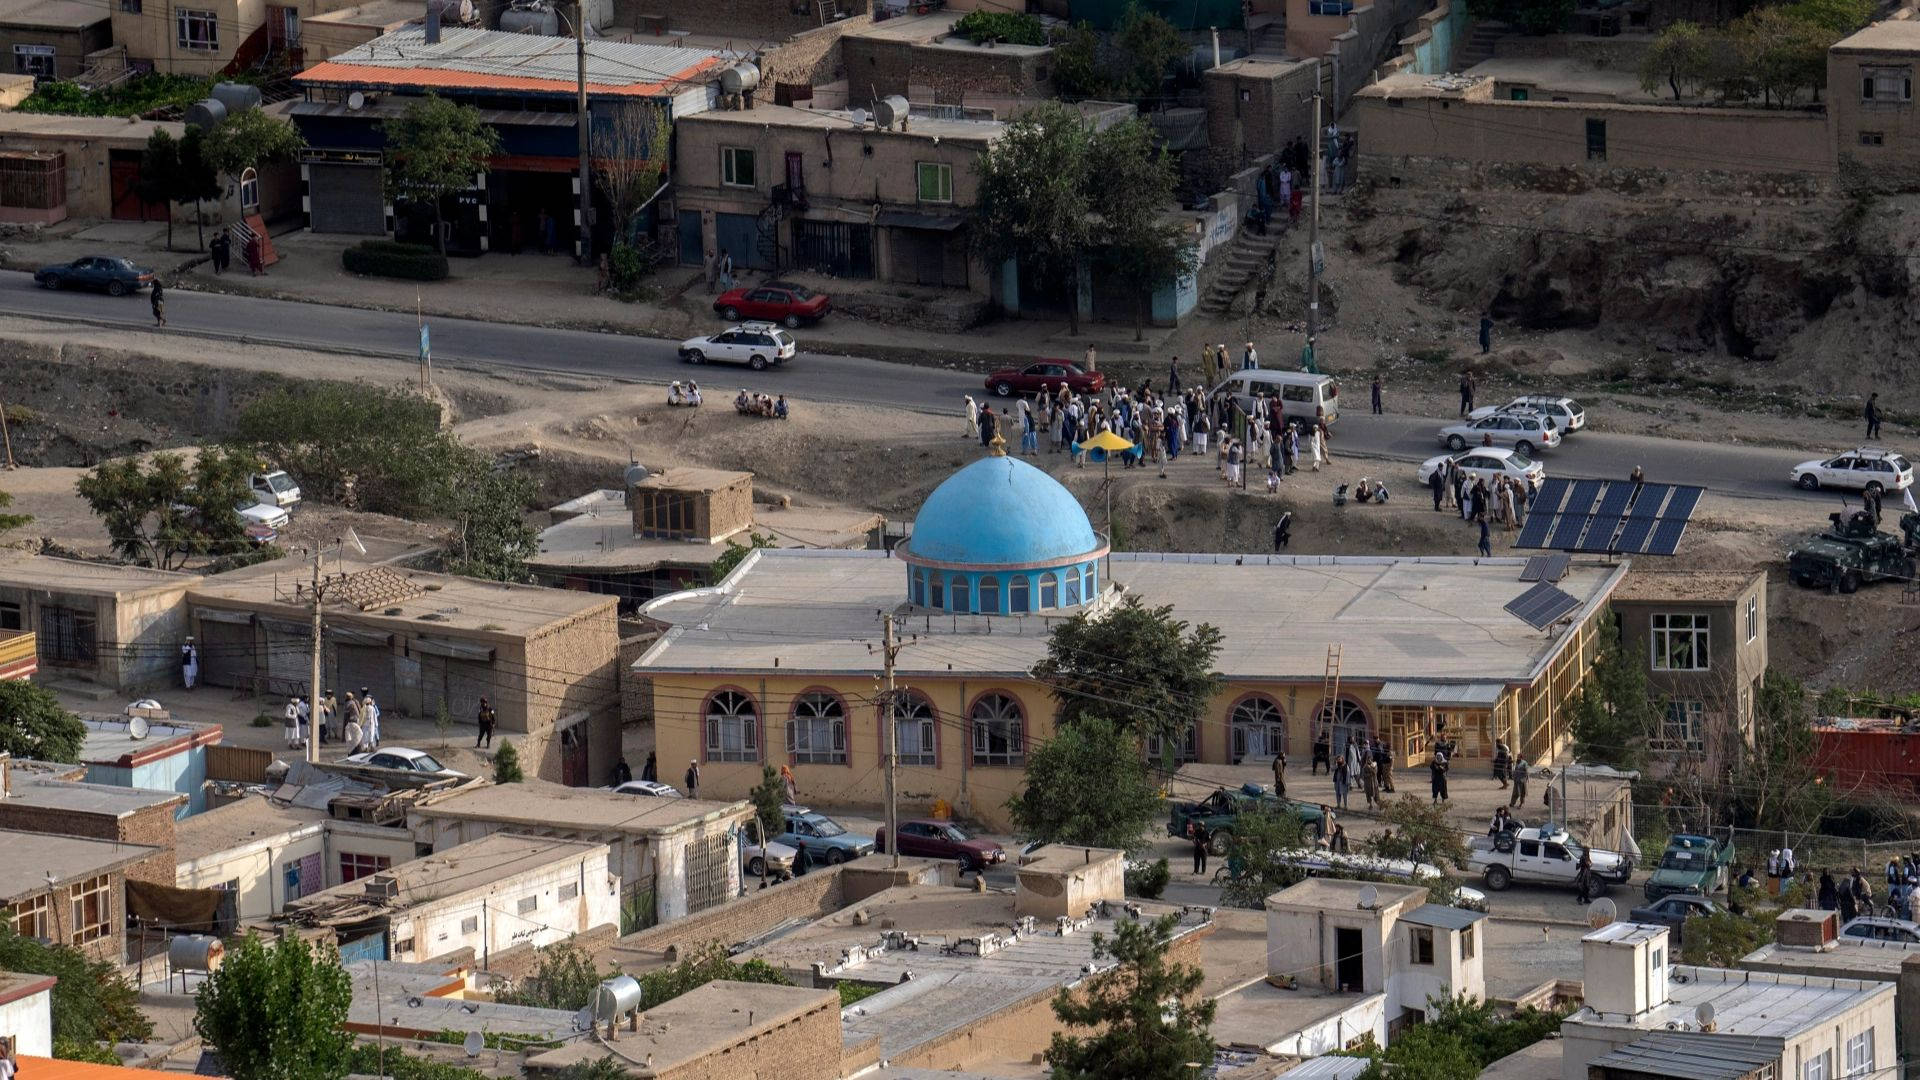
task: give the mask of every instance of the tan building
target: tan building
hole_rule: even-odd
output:
[[[1872,173],[1907,181],[1920,164],[1920,118],[1916,118],[1913,91],[1916,60],[1920,58],[1920,20],[1888,20],[1877,22],[1834,44],[1827,53],[1827,108],[1833,137],[1833,152],[1838,160],[1855,162]]]
[[[287,904],[327,888],[376,874],[417,856],[412,835],[405,829],[334,819],[325,811],[276,803],[259,795],[188,817],[177,824],[173,855],[178,889],[223,889],[233,894],[237,919],[263,919],[282,912]]]
[[[171,886],[175,884],[175,814],[187,804],[188,796],[170,791],[143,790],[103,784],[47,780],[31,772],[8,772],[4,799],[0,801],[0,829],[105,840],[147,847],[152,855],[126,869],[127,878]]]
[[[621,1030],[614,1042],[582,1041],[527,1057],[525,1071],[536,1079],[557,1076],[574,1066],[613,1056],[617,1062],[645,1062],[645,1076],[665,1080],[836,1080],[842,1076],[840,997],[832,990],[715,980],[656,1007],[644,1008],[635,1031]]]
[[[384,711],[434,718],[443,708],[458,726],[473,725],[482,696],[495,710],[499,735],[514,739],[530,774],[575,785],[605,782],[619,758],[619,683],[616,602],[612,597],[349,562],[325,595],[322,682],[342,693],[368,689]],[[295,596],[286,568],[270,563],[208,579],[190,594],[192,624],[202,652],[202,681],[274,697],[307,692],[312,656],[311,611],[304,595]]]
[[[112,14],[113,43],[124,48],[129,61],[150,63],[156,71],[199,76],[226,74],[251,66],[268,57],[284,57],[297,67],[302,57],[302,22],[315,15],[355,6],[354,0],[290,0],[282,5],[263,0],[120,0]]]
[[[0,861],[0,906],[10,910],[13,929],[22,936],[72,945],[94,959],[120,964],[126,953],[126,909],[125,884],[128,871],[155,856],[154,848],[124,843],[26,832],[0,831],[0,849],[7,853]]]
[[[201,578],[195,575],[21,553],[0,553],[0,631],[27,630],[35,633],[40,681],[77,680],[127,692],[179,685],[179,649],[187,634],[186,591]],[[0,131],[12,115],[0,113]]]
[[[857,103],[897,94],[919,103],[982,107],[1004,118],[1022,107],[1053,97],[1053,47],[997,43],[987,48],[950,32],[960,15],[942,10],[931,14],[888,19],[846,34],[840,41],[851,100]]]
[[[1717,776],[1726,749],[1710,737],[1716,732],[1738,732],[1742,741],[1751,744],[1754,702],[1769,663],[1765,573],[1654,570],[1635,568],[1615,591],[1611,601],[1626,656],[1644,664],[1651,691],[1665,703],[1666,717],[1661,731],[1649,746],[1657,752],[1692,758],[1705,752],[1705,769]]]
[[[108,11],[104,6],[79,0],[8,0],[0,5],[0,56],[11,56],[7,71],[36,78],[71,79],[85,67],[87,54],[107,46],[112,40]]]
[[[424,6],[409,0],[373,0],[355,6],[303,16],[301,20],[301,47],[307,63],[323,62],[423,18]]]
[[[909,285],[949,286],[989,295],[990,274],[969,256],[966,239],[967,213],[976,196],[975,162],[1005,128],[991,119],[926,119],[916,116],[890,130],[860,123],[847,113],[757,103],[752,109],[711,111],[676,120],[675,189],[683,250],[698,229],[700,251],[730,254],[738,266],[761,269],[830,267],[837,276]]]

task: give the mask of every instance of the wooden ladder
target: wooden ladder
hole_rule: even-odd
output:
[[[1323,703],[1319,719],[1321,724],[1329,728],[1338,721],[1340,715],[1338,700],[1343,647],[1339,644],[1330,644],[1327,649],[1323,686]],[[1331,740],[1330,729],[1327,736]]]

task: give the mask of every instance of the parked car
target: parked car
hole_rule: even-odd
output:
[[[1005,861],[1006,853],[998,843],[971,837],[950,822],[930,819],[904,821],[900,825],[900,855],[957,860],[963,870],[984,871],[988,866]],[[889,839],[884,827],[876,833],[876,850],[887,853]]]
[[[252,474],[249,478],[249,485],[258,503],[291,509],[303,499],[300,487],[285,471],[274,470],[269,472]]]
[[[1734,849],[1730,840],[1715,840],[1705,835],[1680,833],[1671,836],[1659,862],[1643,888],[1649,902],[1668,895],[1681,893],[1703,895],[1723,889],[1731,878]]]
[[[691,364],[702,364],[711,361],[745,364],[757,372],[793,358],[797,350],[795,341],[791,335],[769,323],[744,323],[718,334],[687,339],[680,346],[678,352],[681,359]]]
[[[1840,936],[1849,938],[1907,943],[1920,943],[1920,923],[1890,917],[1870,916],[1861,916],[1847,922],[1839,931]]]
[[[1476,420],[1501,412],[1532,411],[1553,421],[1563,437],[1584,428],[1585,420],[1584,410],[1571,399],[1553,395],[1536,394],[1520,396],[1503,405],[1481,407],[1469,412],[1468,419]]]
[[[757,286],[732,289],[716,297],[712,309],[730,322],[748,319],[782,323],[789,328],[797,328],[804,323],[817,321],[832,311],[829,296],[794,283],[771,281]]]
[[[785,805],[783,809],[783,831],[772,838],[775,842],[796,847],[804,842],[810,861],[836,864],[873,853],[876,848],[875,838],[849,832],[833,819],[803,806]]]
[[[1323,374],[1268,368],[1235,370],[1229,373],[1209,393],[1228,393],[1239,407],[1251,415],[1270,410],[1268,398],[1279,397],[1284,420],[1309,423],[1324,419],[1331,427],[1339,418],[1339,390],[1336,380]]]
[[[286,510],[274,505],[259,503],[240,503],[235,508],[245,525],[252,526],[258,525],[277,531],[286,527],[290,521],[290,515]]]
[[[48,289],[73,288],[86,288],[102,290],[113,296],[123,296],[149,286],[154,280],[153,272],[135,265],[131,260],[119,257],[84,256],[67,263],[43,267],[35,271],[35,282]]]
[[[350,755],[344,759],[346,763],[451,777],[465,777],[465,773],[448,768],[431,755],[423,751],[404,747],[383,747],[376,750]]]
[[[1221,788],[1200,801],[1169,801],[1168,835],[1178,838],[1188,837],[1191,826],[1196,824],[1205,828],[1210,836],[1209,847],[1214,854],[1224,856],[1228,850],[1240,814],[1264,811],[1290,811],[1311,831],[1320,825],[1322,814],[1317,806],[1278,798],[1271,790],[1257,783],[1247,783],[1236,789]]]
[[[996,395],[1006,397],[1016,393],[1026,394],[1037,393],[1044,389],[1054,391],[1064,382],[1076,393],[1092,393],[1104,389],[1105,377],[1103,373],[1082,371],[1078,366],[1065,360],[1044,359],[1023,368],[1011,368],[996,370],[985,378],[985,387]]]
[[[1537,485],[1544,482],[1546,475],[1543,467],[1527,455],[1517,450],[1496,448],[1476,448],[1463,453],[1438,455],[1423,462],[1416,471],[1416,478],[1421,487],[1426,487],[1432,473],[1450,459],[1472,479],[1486,480],[1490,487],[1496,477],[1504,476]]]
[[[1625,883],[1631,876],[1632,860],[1620,853],[1587,849],[1564,830],[1550,826],[1539,828],[1525,828],[1502,833],[1495,837],[1473,836],[1468,841],[1469,870],[1482,874],[1490,890],[1503,891],[1515,881],[1572,886],[1576,883],[1581,851],[1590,850],[1594,879],[1602,887]]]
[[[1550,449],[1561,445],[1561,435],[1545,416],[1529,411],[1501,412],[1478,419],[1445,426],[1439,432],[1440,441],[1455,451],[1488,445],[1510,447],[1530,455],[1542,449]]]
[[[1632,909],[1629,916],[1631,922],[1669,927],[1675,947],[1683,943],[1686,922],[1689,918],[1713,914],[1721,910],[1716,902],[1704,896],[1676,893],[1664,897],[1647,905]]]
[[[607,789],[615,793],[640,796],[672,798],[682,797],[682,793],[670,785],[654,781],[635,779]]]
[[[784,879],[792,876],[797,850],[776,842],[767,844],[764,849],[759,843],[742,843],[743,869],[748,876],[757,878],[762,876],[764,866],[765,876]]]
[[[1794,467],[1790,474],[1790,480],[1803,490],[1817,490],[1824,487],[1859,491],[1898,492],[1911,487],[1913,482],[1913,467],[1902,454],[1882,449],[1863,447],[1829,459],[1804,462]]]

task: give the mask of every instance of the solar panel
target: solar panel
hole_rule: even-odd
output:
[[[1543,580],[1546,566],[1552,556],[1532,556],[1528,560],[1519,576],[1520,582],[1539,582]]]
[[[1672,485],[1656,484],[1646,484],[1635,498],[1626,522],[1613,549],[1621,553],[1632,554],[1642,551],[1653,528],[1658,521],[1660,508],[1672,489]]]
[[[1681,538],[1693,512],[1703,493],[1703,489],[1690,487],[1678,487],[1673,493],[1644,549],[1644,554],[1670,556],[1676,553]]]
[[[1564,577],[1571,564],[1571,557],[1563,553],[1547,556],[1548,562],[1541,580],[1551,582],[1556,582]]]
[[[1565,478],[1549,478],[1544,482],[1529,504],[1526,519],[1514,545],[1520,548],[1538,548],[1546,546],[1545,539],[1559,512],[1570,484]]]
[[[1580,480],[1575,482],[1548,541],[1544,546],[1551,548],[1566,549],[1574,547],[1589,524],[1593,506],[1604,488],[1604,482],[1595,480]]]
[[[1582,535],[1577,543],[1569,546],[1583,552],[1609,553],[1613,550],[1613,538],[1633,493],[1632,485],[1621,483],[1608,483],[1588,528]]]
[[[1580,601],[1547,581],[1536,585],[1506,605],[1504,609],[1537,629],[1544,629],[1580,606]]]
[[[1662,484],[1635,485],[1626,481],[1576,480],[1560,478],[1546,481],[1531,505],[1514,547],[1603,554],[1673,554],[1704,489],[1695,486]],[[1525,577],[1521,580],[1551,581],[1557,579],[1538,568],[1539,577]]]

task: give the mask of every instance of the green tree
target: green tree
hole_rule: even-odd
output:
[[[197,993],[194,1026],[200,1037],[219,1051],[225,1072],[235,1080],[338,1080],[349,1073],[353,1035],[343,1027],[352,995],[351,980],[331,946],[314,947],[298,936],[282,937],[268,945],[252,934],[243,934],[230,944],[221,967],[210,976]]]
[[[1206,622],[1192,627],[1174,616],[1172,606],[1148,607],[1130,593],[1119,603],[1098,614],[1080,612],[1056,626],[1049,639],[1047,657],[1035,665],[1030,675],[1046,686],[1058,704],[1060,727],[1099,717],[1138,737],[1159,736],[1170,760],[1174,742],[1195,726],[1223,682],[1213,668],[1223,638],[1216,628]]]
[[[1642,89],[1650,94],[1656,93],[1662,81],[1670,88],[1674,101],[1681,98],[1683,84],[1695,90],[1707,81],[1713,56],[1701,26],[1682,19],[1671,24],[1660,32],[1642,56],[1639,68],[1639,76]]]
[[[1475,1080],[1488,1065],[1537,1042],[1558,1030],[1564,1014],[1528,1008],[1504,1016],[1491,1003],[1462,996],[1430,998],[1428,1022],[1410,1027],[1395,1037],[1388,1049],[1370,1052],[1371,1061],[1361,1080]]]
[[[1800,21],[1820,28],[1837,40],[1863,27],[1872,17],[1875,7],[1873,0],[1794,0],[1785,6],[1786,13]]]
[[[431,94],[408,105],[401,117],[383,124],[387,165],[387,189],[389,198],[423,201],[433,206],[436,248],[445,253],[441,205],[445,196],[469,189],[475,175],[488,170],[490,159],[500,151],[500,137],[476,108]]]
[[[22,527],[30,523],[33,519],[32,515],[0,512],[0,534]],[[4,511],[14,503],[13,497],[5,491],[0,491],[0,511]]]
[[[743,544],[731,538],[727,539],[727,549],[715,558],[708,571],[709,582],[717,583],[725,579],[754,550],[773,547],[778,539],[772,534],[749,530],[748,543]]]
[[[199,128],[189,128],[183,138],[175,139],[167,130],[156,127],[143,150],[136,192],[143,202],[166,204],[195,203],[197,228],[199,223],[199,205],[202,199],[218,198],[221,192],[218,174],[204,159],[204,140]],[[173,248],[173,221],[170,208],[167,214],[167,249]]]
[[[1134,851],[1144,847],[1146,828],[1160,810],[1159,794],[1142,760],[1138,735],[1106,718],[1095,715],[1058,728],[1052,738],[1029,751],[1022,789],[1007,801],[1017,835],[1022,839]]]
[[[1443,868],[1448,864],[1460,869],[1466,866],[1467,852],[1462,833],[1443,807],[1409,793],[1385,803],[1380,813],[1381,819],[1389,826],[1387,830],[1368,838],[1364,845],[1373,853],[1389,858],[1410,859],[1415,843],[1424,851],[1424,860]]]
[[[785,801],[784,783],[772,764],[763,764],[761,781],[750,793],[760,834],[753,839],[757,842],[773,837],[784,831],[784,814],[782,807]]]
[[[666,109],[646,102],[632,102],[595,111],[591,141],[593,160],[592,176],[606,198],[611,212],[615,245],[631,245],[635,242],[640,213],[653,199],[665,183],[673,129],[670,117]]]
[[[717,941],[709,941],[693,948],[686,958],[673,965],[638,976],[647,1008],[652,1008],[715,980],[723,980],[778,985],[792,985],[791,981],[777,969],[763,961],[755,959],[737,962],[730,957],[725,947]]]
[[[969,233],[974,252],[991,269],[1013,260],[1035,288],[1075,296],[1081,255],[1094,238],[1087,189],[1088,147],[1091,137],[1087,122],[1075,111],[1059,103],[1047,103],[1021,114],[1007,125],[1002,136],[974,164],[979,177],[974,224]],[[1069,331],[1077,335],[1079,324],[1078,304],[1068,303]]]
[[[1691,965],[1724,968],[1735,967],[1740,958],[1773,941],[1774,911],[1767,911],[1763,917],[1752,909],[1750,900],[1743,915],[1726,910],[1690,917],[1686,921],[1680,949],[1676,950],[1679,962]]]
[[[1141,340],[1152,293],[1194,271],[1198,260],[1182,225],[1163,214],[1174,203],[1178,181],[1178,167],[1145,120],[1134,118],[1093,135],[1090,148],[1091,206],[1102,225],[1102,242],[1095,254],[1095,263],[1133,294],[1135,339]]]
[[[494,756],[495,782],[502,784],[523,782],[525,778],[521,766],[518,753],[509,740],[503,739]]]
[[[1051,43],[1054,50],[1054,83],[1061,95],[1070,100],[1094,98],[1101,99],[1119,96],[1113,77],[1103,58],[1101,36],[1087,21],[1056,26],[1052,32]]]
[[[152,1037],[153,1025],[140,1008],[138,989],[122,977],[116,964],[96,960],[68,945],[49,945],[16,933],[10,914],[0,908],[0,970],[58,977],[50,995],[55,1057],[118,1064],[110,1048],[116,1042],[142,1042]],[[5,697],[5,683],[0,683],[0,699]],[[103,1050],[113,1061],[100,1061]],[[17,753],[2,743],[0,748]]]
[[[555,1010],[576,1011],[591,1004],[597,986],[606,976],[599,971],[591,956],[572,937],[539,949],[537,965],[533,973],[520,980],[507,992],[497,996],[497,1000],[509,1004]]]
[[[1037,17],[1022,12],[976,9],[965,14],[953,25],[951,33],[965,38],[975,44],[985,44],[989,41],[1017,45],[1040,46],[1047,44],[1045,28]]]
[[[1781,7],[1761,7],[1747,13],[1733,23],[1730,31],[1738,54],[1766,104],[1792,105],[1804,88],[1812,91],[1817,100],[1819,88],[1825,85],[1825,52],[1838,36],[1798,17]]]
[[[1562,29],[1575,10],[1575,0],[1469,0],[1468,10],[1475,18],[1496,20],[1511,23],[1526,33],[1536,35],[1556,33]]]
[[[1210,1030],[1217,1004],[1199,993],[1205,974],[1197,967],[1168,962],[1167,954],[1179,916],[1170,915],[1151,921],[1122,921],[1113,935],[1095,934],[1092,940],[1095,959],[1111,959],[1116,964],[1057,994],[1052,1005],[1056,1016],[1068,1029],[1092,1029],[1085,1037],[1056,1031],[1044,1056],[1055,1080],[1104,1080],[1113,1076],[1134,1080],[1193,1080],[1193,1062],[1212,1062],[1214,1048]]]
[[[529,581],[526,559],[537,551],[537,532],[522,515],[537,493],[533,481],[523,474],[497,469],[479,453],[468,450],[458,456],[459,467],[448,475],[435,509],[451,517],[454,527],[448,554],[448,570],[459,575],[511,582]]]
[[[217,172],[236,178],[247,169],[266,164],[292,160],[306,144],[293,123],[259,109],[248,109],[230,114],[205,133],[202,155],[207,165]]]
[[[1168,20],[1133,3],[1129,5],[1116,26],[1113,51],[1115,64],[1121,68],[1114,81],[1124,85],[1132,102],[1146,102],[1158,97],[1167,74],[1175,61],[1189,52],[1189,46],[1178,30]]]
[[[1726,775],[1727,792],[1723,812],[1728,819],[1762,830],[1814,831],[1839,797],[1813,766],[1818,739],[1813,730],[1815,715],[1804,685],[1774,668],[1765,673],[1753,703],[1753,739],[1750,747],[1740,740],[1731,740],[1737,757]]]
[[[234,439],[298,477],[307,498],[367,511],[402,516],[417,515],[430,508],[459,464],[460,446],[452,436],[442,431],[440,406],[414,393],[362,384],[336,382],[307,382],[276,389],[244,407],[235,426]]]
[[[1639,658],[1626,654],[1617,634],[1610,633],[1595,660],[1593,670],[1573,705],[1571,726],[1578,761],[1603,764],[1624,770],[1640,770],[1646,762],[1648,741],[1659,729],[1665,705],[1655,698]]]
[[[192,557],[246,550],[249,543],[236,508],[253,502],[247,477],[261,466],[258,457],[244,450],[217,447],[201,449],[190,464],[180,453],[157,454],[146,464],[132,457],[102,463],[76,481],[76,491],[104,524],[115,552],[126,560],[163,569],[174,569]]]
[[[88,730],[78,717],[61,706],[53,691],[24,680],[0,680],[0,751],[17,758],[66,763],[76,763]]]
[[[1239,814],[1229,837],[1226,863],[1228,875],[1222,887],[1221,902],[1224,906],[1255,909],[1263,908],[1267,896],[1304,879],[1304,872],[1274,857],[1276,852],[1295,850],[1309,846],[1305,828],[1297,816],[1286,809]]]

